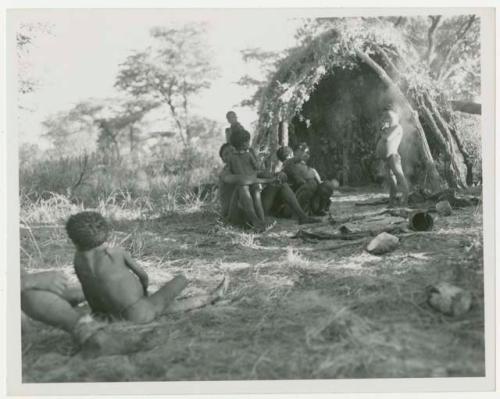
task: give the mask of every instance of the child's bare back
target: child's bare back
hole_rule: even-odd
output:
[[[143,272],[144,278],[142,283],[137,276],[128,265],[127,258],[130,259],[130,255],[122,249],[116,248],[109,248],[104,245],[98,247],[88,251],[77,251],[74,260],[74,265],[76,273],[81,283],[86,298],[90,306],[95,313],[101,313],[121,317],[124,310],[133,305],[147,294],[147,274]]]

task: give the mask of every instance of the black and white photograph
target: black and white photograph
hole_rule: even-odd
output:
[[[21,384],[131,382],[420,379],[446,381],[487,376],[485,271],[487,267],[483,224],[492,210],[483,206],[484,139],[492,140],[494,130],[484,128],[484,61],[485,9],[425,9],[358,12],[283,12],[261,9],[20,9],[7,11],[7,63],[11,66],[8,101],[15,103],[8,116],[16,134],[17,165],[9,166],[17,173],[18,233],[15,304],[20,344]]]

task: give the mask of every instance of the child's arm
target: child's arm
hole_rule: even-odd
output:
[[[250,148],[249,150],[252,157],[252,162],[253,166],[256,171],[261,171],[263,168],[263,166],[257,154],[253,148]]]
[[[144,290],[144,293],[147,297],[147,291],[149,280],[147,273],[139,266],[127,251],[123,251],[124,258],[126,266],[128,267],[136,274],[140,281],[142,285]]]

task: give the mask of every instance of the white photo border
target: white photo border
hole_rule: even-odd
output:
[[[7,358],[9,366],[7,370],[7,386],[9,394],[22,395],[41,395],[138,394],[180,394],[195,393],[200,394],[233,393],[296,393],[357,392],[371,392],[492,391],[495,386],[495,201],[494,193],[495,181],[495,94],[495,60],[495,16],[492,9],[482,8],[422,8],[334,9],[254,9],[246,8],[244,13],[274,12],[291,16],[319,16],[400,15],[457,14],[474,13],[481,17],[482,126],[483,140],[483,205],[485,313],[485,350],[486,376],[470,378],[431,378],[343,380],[216,381],[200,382],[193,381],[173,382],[63,383],[22,384],[21,343],[20,274],[19,263],[19,227],[18,168],[8,168],[6,177],[7,241],[7,291]],[[18,165],[17,114],[16,101],[11,100],[17,95],[17,82],[14,31],[14,21],[18,16],[29,13],[44,13],[50,10],[7,10],[7,32],[6,58],[7,68],[7,114],[6,155],[7,165]],[[223,11],[206,9],[176,9],[168,11],[175,15],[204,14]],[[224,13],[243,12],[237,9],[224,9]],[[112,8],[102,12],[114,12]]]

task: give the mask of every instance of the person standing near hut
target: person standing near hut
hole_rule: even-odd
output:
[[[395,206],[398,200],[397,196],[398,190],[401,194],[400,205],[404,206],[407,204],[409,191],[408,184],[402,168],[401,158],[398,150],[402,139],[403,129],[399,122],[399,114],[393,109],[389,109],[383,112],[381,122],[382,126],[380,136],[377,143],[376,152],[377,157],[383,160],[386,168],[386,177],[390,190],[389,206]]]

